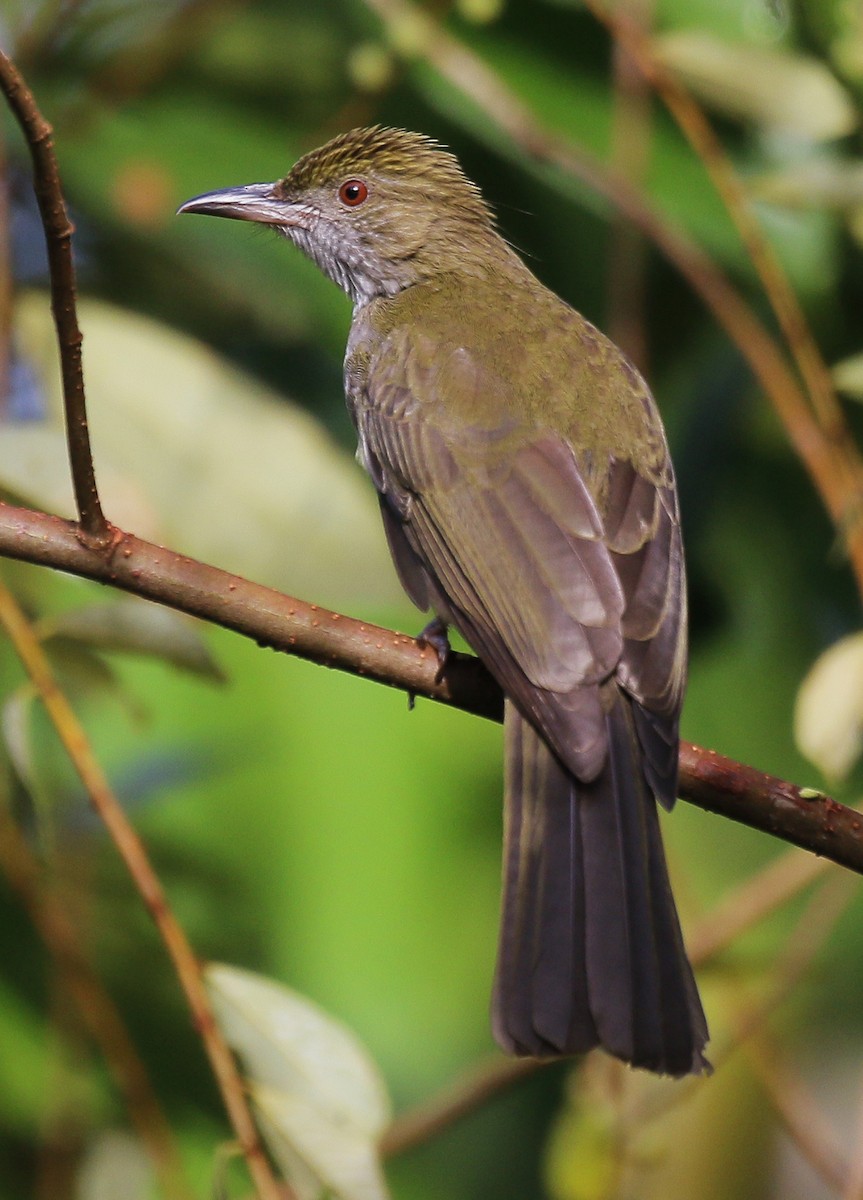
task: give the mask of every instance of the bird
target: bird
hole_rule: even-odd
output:
[[[679,721],[687,670],[686,584],[678,498],[667,441],[656,403],[639,372],[607,337],[538,279],[499,231],[493,210],[451,152],[426,134],[375,125],[343,133],[301,157],[279,182],[232,187],[195,196],[177,211],[257,222],[286,237],[350,297],[353,309],[344,362],[345,395],[357,436],[357,457],[376,487],[386,539],[402,585],[419,610],[433,614],[427,638],[445,662],[447,628],[461,633],[504,692],[504,839],[500,933],[491,1007],[493,1035],[505,1052],[539,1059],[580,1055],[598,1046],[626,1064],[673,1077],[709,1072],[707,1026],[670,886],[656,805],[671,809],[677,796]]]

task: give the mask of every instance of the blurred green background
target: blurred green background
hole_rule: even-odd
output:
[[[465,72],[487,100],[479,104],[427,60],[435,31],[383,0],[66,0],[0,0],[0,46],[16,58],[50,123],[74,222],[92,435],[108,515],[124,528],[349,614],[415,632],[424,621],[400,594],[379,529],[373,491],[356,466],[340,378],[349,302],[290,247],[244,224],[173,217],[181,200],[216,187],[279,178],[299,154],[346,127],[375,122],[420,129],[450,146],[496,208],[501,227],[541,278],[638,356],[661,403],[678,471],[690,568],[693,657],[683,736],[765,770],[857,800],[863,670],[850,655],[815,703],[830,731],[845,730],[846,756],[801,755],[792,733],[797,688],[820,652],[859,627],[859,601],[836,532],[741,356],[672,268],[581,181],[533,159],[506,134],[483,68],[528,104],[543,126],[618,166],[668,220],[686,230],[773,326],[755,271],[701,165],[659,103],[627,84],[606,32],[576,0],[462,0],[425,9],[470,56]],[[200,956],[242,965],[288,983],[352,1026],[378,1063],[399,1111],[415,1105],[493,1049],[487,1013],[496,938],[500,848],[501,749],[499,728],[367,683],[268,652],[220,631],[171,626],[146,656],[96,618],[110,593],[28,567],[3,565],[3,576],[32,616]],[[863,907],[850,890],[813,943],[813,962],[747,1048],[733,1050],[742,1013],[783,979],[785,944],[807,901],[794,897],[710,962],[701,976],[721,1069],[693,1087],[634,1078],[598,1062],[538,1074],[386,1170],[394,1195],[404,1200],[638,1197],[813,1198],[836,1193],[806,1164],[775,1110],[800,1092],[820,1106],[840,1158],[859,1154],[859,1081],[863,1071]],[[863,81],[863,13],[843,0],[643,0],[619,6],[658,35],[657,49],[707,105],[845,393],[848,422],[859,431],[863,338],[863,176],[859,123]],[[214,1149],[229,1133],[173,974],[145,912],[85,803],[9,648],[0,641],[5,795],[123,1013],[176,1134],[197,1195],[210,1195]],[[128,1118],[18,900],[0,878],[0,1194],[7,1199],[156,1195],[128,1139]],[[7,112],[2,120],[0,489],[11,499],[70,514],[42,242],[25,149]],[[663,826],[685,926],[700,929],[714,904],[784,851],[779,843],[682,804]],[[229,1175],[230,1195],[245,1194],[239,1167]]]

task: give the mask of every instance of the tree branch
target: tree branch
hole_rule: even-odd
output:
[[[266,646],[495,720],[502,720],[502,692],[480,662],[470,655],[452,654],[442,679],[437,681],[438,656],[408,635],[371,625],[280,593],[114,529],[108,554],[83,543],[74,522],[0,503],[0,555],[59,569],[124,590],[228,628]],[[684,742],[680,754],[680,797],[708,811],[718,813],[808,850],[863,874],[863,815],[816,790],[801,787]]]
[[[43,118],[30,91],[12,61],[0,50],[0,85],[27,141],[34,167],[34,187],[45,235],[50,277],[52,306],[60,357],[68,448],[77,508],[83,534],[98,544],[103,544],[109,535],[98,494],[89,439],[81,354],[82,338],[76,315],[76,283],[71,241],[74,229],[69,219],[60,184],[59,173],[53,149],[52,128]]]

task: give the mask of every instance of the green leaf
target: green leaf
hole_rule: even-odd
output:
[[[300,1194],[313,1200],[325,1189],[341,1200],[385,1200],[387,1192],[378,1160],[376,1145],[390,1118],[390,1106],[383,1080],[371,1058],[353,1033],[306,998],[277,982],[227,965],[210,964],[205,976],[216,1016],[227,1040],[241,1058],[269,1148]]]

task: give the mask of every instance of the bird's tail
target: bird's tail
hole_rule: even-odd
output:
[[[601,775],[586,785],[573,777],[508,701],[506,717],[507,761],[503,913],[493,1004],[494,1033],[500,1045],[509,1052],[540,1057],[580,1053],[598,1045],[630,1064],[677,1077],[710,1069],[703,1052],[708,1035],[705,1018],[684,946],[667,873],[655,802],[645,781],[629,700],[620,695],[608,717],[609,755]]]

